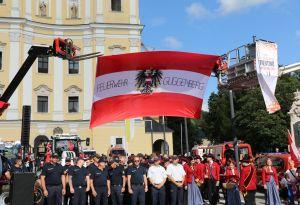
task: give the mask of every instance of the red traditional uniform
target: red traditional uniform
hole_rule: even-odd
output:
[[[257,184],[256,169],[253,164],[249,164],[249,165],[241,167],[241,171],[240,178],[239,189],[243,192],[255,190],[257,189]]]
[[[205,169],[205,165],[202,163],[198,164],[195,166],[195,180],[198,181],[202,182],[204,181]]]
[[[234,168],[233,170],[228,167],[226,170],[225,175],[226,183],[229,183],[227,182],[238,184],[240,177],[239,170],[238,172],[237,168]]]
[[[188,183],[192,183],[192,180],[194,175],[194,171],[192,167],[187,163],[183,165],[183,167],[186,173],[184,183],[186,186]]]
[[[270,181],[271,176],[273,176],[274,179],[276,183],[276,185],[279,185],[278,179],[278,175],[275,167],[272,167],[270,168],[266,166],[262,169],[262,181],[263,185],[267,185],[265,184]]]
[[[212,177],[215,181],[219,181],[220,179],[220,167],[218,163],[214,162],[212,164],[208,163],[206,163],[205,168],[205,178],[212,179]]]

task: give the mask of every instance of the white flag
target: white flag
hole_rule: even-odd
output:
[[[265,103],[268,113],[273,113],[281,109],[281,108],[275,96],[275,91],[279,72],[278,63],[278,51],[277,44],[269,42],[263,41],[257,41],[256,44],[256,68],[258,80],[260,85]]]

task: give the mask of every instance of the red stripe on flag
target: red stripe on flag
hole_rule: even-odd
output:
[[[123,54],[119,55],[105,56],[99,57],[97,67],[96,77],[106,74],[116,72],[126,71],[133,70],[158,69],[162,70],[171,69],[177,69],[184,70],[201,73],[205,75],[210,76],[211,74],[211,70],[215,65],[220,56],[191,53],[184,52],[166,51],[152,51],[150,52],[146,52]]]
[[[197,98],[192,96],[182,94],[166,93],[156,93],[148,95],[139,94],[129,95],[124,95],[108,98],[94,102],[92,109],[92,114],[90,123],[90,127],[92,128],[98,125],[104,124],[110,122],[132,118],[144,116],[173,116],[193,118],[199,118],[200,116],[202,104],[202,99]]]

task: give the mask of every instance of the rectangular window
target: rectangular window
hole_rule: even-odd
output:
[[[0,0],[0,4],[3,4],[4,2],[4,0]]]
[[[69,61],[69,74],[78,74],[79,72],[79,62],[75,61]]]
[[[2,70],[2,52],[0,52],[0,70]],[[1,1],[2,0],[0,0],[0,1]]]
[[[114,11],[120,12],[121,10],[121,0],[111,0],[111,10]]]
[[[68,109],[69,113],[75,113],[79,111],[79,98],[77,97],[69,97],[68,104]]]
[[[48,73],[48,57],[39,57],[38,60],[38,73]]]
[[[38,106],[38,112],[41,113],[47,113],[48,111],[48,96],[38,96],[38,104],[37,102]]]
[[[121,138],[117,138],[115,139],[116,141],[116,145],[123,145],[123,139]]]

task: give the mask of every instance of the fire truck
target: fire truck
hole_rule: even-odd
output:
[[[221,162],[222,165],[225,165],[226,160],[225,157],[225,145],[229,145],[229,149],[233,149],[234,145],[234,142],[227,142],[222,144],[212,145],[207,146],[195,145],[192,149],[193,156],[194,155],[198,155],[202,156],[205,154],[210,154],[214,155],[215,159]],[[250,144],[245,143],[241,141],[238,141],[238,146],[239,160],[241,160],[245,154],[250,155],[248,156],[253,157],[251,146]]]
[[[38,145],[35,149],[36,158],[42,161],[48,162],[50,159],[52,153],[57,153],[61,159],[62,161],[62,165],[66,164],[65,163],[65,159],[67,158],[71,158],[72,159],[78,157],[83,157],[83,152],[81,143],[84,141],[86,142],[86,146],[89,146],[90,139],[88,137],[86,140],[82,140],[78,135],[74,134],[57,134],[53,136],[52,136],[50,140],[42,142]]]

